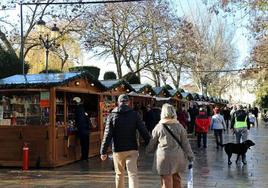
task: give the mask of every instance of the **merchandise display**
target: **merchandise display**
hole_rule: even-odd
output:
[[[24,93],[22,94],[16,94],[4,95],[0,96],[1,100],[0,117],[0,125],[13,126],[39,125],[48,125],[49,119],[49,108],[44,108],[40,107],[40,94],[38,93],[34,94],[32,93],[30,94]]]

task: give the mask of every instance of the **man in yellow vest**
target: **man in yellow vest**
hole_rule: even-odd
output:
[[[236,136],[236,143],[241,143],[241,138],[243,143],[245,140],[246,142],[248,135],[248,131],[250,128],[250,124],[249,120],[248,113],[244,110],[242,105],[239,105],[237,109],[239,109],[238,110],[234,112],[234,114],[232,118],[231,125],[231,130],[233,130]],[[246,156],[242,156],[242,161],[245,165],[247,163],[246,160]]]

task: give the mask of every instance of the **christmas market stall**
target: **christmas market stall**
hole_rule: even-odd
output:
[[[171,99],[169,91],[164,87],[154,87],[153,89],[156,95],[155,100],[156,98],[156,106],[160,107],[161,108],[164,103],[171,103]]]
[[[80,147],[79,140],[77,136],[74,113],[75,108],[74,97],[80,97],[84,104],[85,110],[92,125],[90,132],[90,156],[99,154],[100,140],[100,125],[99,127],[100,118],[99,107],[100,97],[99,93],[107,89],[89,73],[78,73],[50,73],[46,74],[18,75],[13,76],[0,80],[0,97],[1,101],[0,110],[0,137],[2,146],[0,149],[0,166],[21,166],[22,162],[22,147],[26,142],[29,148],[29,158],[30,166],[39,167],[54,167],[63,165],[80,159]]]
[[[100,82],[106,89],[106,91],[101,94],[101,100],[99,105],[100,107],[100,116],[101,116],[100,120],[100,124],[101,138],[102,138],[105,126],[105,123],[108,116],[114,107],[115,108],[117,105],[117,99],[120,94],[128,93],[134,91],[130,84],[123,79],[114,79],[112,80],[101,80]],[[133,106],[133,102],[131,102],[132,107]]]
[[[140,108],[142,109],[146,108],[147,105],[151,106],[151,107],[155,105],[155,99],[152,97],[156,95],[156,94],[153,89],[149,84],[131,84],[132,88],[134,88],[135,92],[135,93],[132,92],[131,98],[133,102],[133,107],[137,108],[136,109]]]
[[[171,103],[176,109],[181,108],[182,104],[183,104],[182,101],[182,96],[180,91],[178,90],[177,90],[171,89],[173,90],[168,90],[169,93],[171,98]]]
[[[187,92],[183,91],[185,92],[181,92],[182,98],[181,103],[185,105],[186,109],[189,109],[190,105],[191,102],[192,104],[193,98],[193,97],[191,93]]]
[[[131,84],[132,88],[136,91],[134,92],[145,95],[155,96],[156,94],[153,89],[151,85],[147,84]]]

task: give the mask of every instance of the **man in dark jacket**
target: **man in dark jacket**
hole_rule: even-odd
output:
[[[102,161],[107,159],[107,150],[110,145],[111,141],[113,141],[112,147],[113,151],[113,157],[114,165],[116,176],[116,188],[124,188],[125,184],[124,182],[125,166],[127,166],[128,175],[129,179],[129,187],[134,188],[138,188],[137,164],[138,154],[138,146],[136,133],[137,129],[145,141],[145,144],[149,144],[150,136],[139,115],[129,107],[129,97],[125,94],[121,94],[118,99],[118,106],[112,111],[107,120],[103,139],[100,151]]]
[[[144,115],[144,119],[147,130],[151,133],[153,129],[157,123],[155,122],[154,111],[153,113],[152,109],[150,105],[147,105],[145,114]]]
[[[252,112],[254,115],[256,119],[256,124],[258,127],[258,119],[259,109],[256,107],[254,107]]]
[[[73,99],[76,103],[77,104],[75,108],[75,123],[78,131],[78,135],[80,140],[81,152],[81,160],[83,160],[88,161],[89,145],[89,136],[90,122],[86,113],[83,105],[81,102],[81,98],[77,97],[73,97],[75,98]]]
[[[225,121],[226,127],[227,132],[228,132],[229,126],[229,122],[231,118],[230,113],[230,111],[228,107],[226,105],[223,110],[223,116]]]
[[[195,125],[195,121],[196,117],[199,113],[199,110],[197,105],[196,104],[192,104],[188,110],[190,116],[190,120],[189,127],[187,131],[189,133],[193,133],[194,131]]]

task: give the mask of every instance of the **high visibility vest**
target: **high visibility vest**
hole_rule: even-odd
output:
[[[247,116],[244,121],[237,121],[237,118],[235,118],[235,122],[234,127],[235,129],[240,128],[247,128]]]

